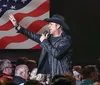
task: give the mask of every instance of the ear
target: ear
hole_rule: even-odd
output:
[[[21,72],[20,75],[23,79],[25,72]]]

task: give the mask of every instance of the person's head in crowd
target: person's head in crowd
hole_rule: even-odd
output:
[[[26,80],[28,79],[29,75],[28,71],[30,70],[28,69],[27,65],[18,65],[15,69],[15,76],[18,76]]]
[[[98,80],[92,85],[100,85],[100,73],[98,76]]]
[[[19,57],[16,62],[16,65],[27,64],[28,58],[24,57]]]
[[[76,83],[75,78],[74,78],[72,73],[70,72],[66,72],[64,75],[66,79],[70,81],[71,83],[71,85],[76,85]]]
[[[0,79],[0,81],[1,85],[5,85],[6,83],[11,82],[13,78],[12,75],[13,70],[12,66],[11,61],[7,60],[9,59],[5,59],[1,61],[3,62],[1,63],[0,64],[0,69],[2,72]]]
[[[73,75],[76,80],[81,80],[82,78],[82,67],[80,66],[74,66],[73,69]]]
[[[40,81],[34,80],[30,80],[28,81],[23,85],[42,85],[38,82]]]
[[[1,69],[2,73],[9,75],[12,75],[13,68],[12,67],[11,61],[7,59],[3,59],[5,60],[2,60],[2,62],[0,66],[0,71]]]
[[[51,85],[73,85],[71,81],[65,78],[60,78],[56,79],[53,83],[52,81]]]
[[[36,80],[37,80],[42,83],[43,82],[45,81],[46,75],[44,74],[39,74],[41,73],[37,74]]]
[[[29,70],[30,73],[34,68],[37,68],[37,65],[35,61],[33,60],[28,60],[26,64],[28,66]]]
[[[31,80],[35,80],[37,76],[37,68],[34,68],[31,72],[29,77],[30,79]]]
[[[95,65],[88,65],[84,67],[83,70],[82,75],[83,73],[83,79],[89,79],[94,81],[98,79],[98,70]]]
[[[65,76],[63,75],[56,75],[52,78],[52,82],[54,82],[56,79],[61,78],[65,78]]]
[[[73,70],[77,71],[78,73],[82,73],[82,67],[79,65],[75,66],[73,66]]]

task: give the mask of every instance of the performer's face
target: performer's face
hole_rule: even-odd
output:
[[[56,23],[50,22],[48,26],[49,30],[49,33],[52,34],[56,33],[56,32],[58,29],[58,27]]]

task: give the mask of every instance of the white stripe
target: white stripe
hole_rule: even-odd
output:
[[[44,2],[47,0],[32,0],[28,5],[23,8],[19,10],[10,10],[6,11],[0,19],[0,26],[1,26],[7,22],[8,22],[9,18],[8,20],[8,16],[9,14],[13,14],[13,15],[17,13],[28,13],[34,10]]]
[[[45,19],[44,18],[49,16],[49,12],[46,13],[39,17],[34,18],[32,17],[25,17],[21,22],[20,20],[20,25],[26,28],[28,28],[28,26],[36,20]],[[17,33],[16,32],[15,28],[10,29],[12,30],[4,31],[0,31],[0,38],[2,38],[6,36],[15,36],[19,34]],[[38,18],[39,19],[37,19],[37,18]]]
[[[6,46],[5,49],[28,49],[32,48],[32,47],[37,45],[39,43],[36,43],[36,42],[29,39],[28,40],[18,43],[11,43]],[[44,30],[47,30],[47,25],[46,25],[37,33],[39,34],[43,33]]]
[[[15,36],[19,34],[18,32],[17,34],[15,28],[10,29],[12,30],[6,31],[0,31],[0,39],[7,36]]]
[[[12,43],[5,47],[7,48],[4,49],[28,49],[33,47],[31,46],[35,46],[39,43],[36,43],[36,42],[29,39],[21,43]]]
[[[26,28],[32,23],[37,20],[43,20],[48,17],[49,17],[49,12],[46,12],[46,13],[38,17],[26,17],[21,20],[19,24],[25,28]]]

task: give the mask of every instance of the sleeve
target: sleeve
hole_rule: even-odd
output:
[[[34,33],[20,26],[20,29],[17,28],[17,33],[20,33],[33,40],[39,43],[40,43],[40,37],[41,35]]]
[[[59,59],[62,57],[60,56],[64,54],[67,53],[68,50],[71,46],[71,40],[69,39],[64,39],[60,41],[59,42],[59,46],[57,47],[55,47],[48,42],[49,41],[45,39],[42,43],[41,41],[41,45],[45,50],[46,48],[46,51],[52,55],[54,57],[58,59]]]

